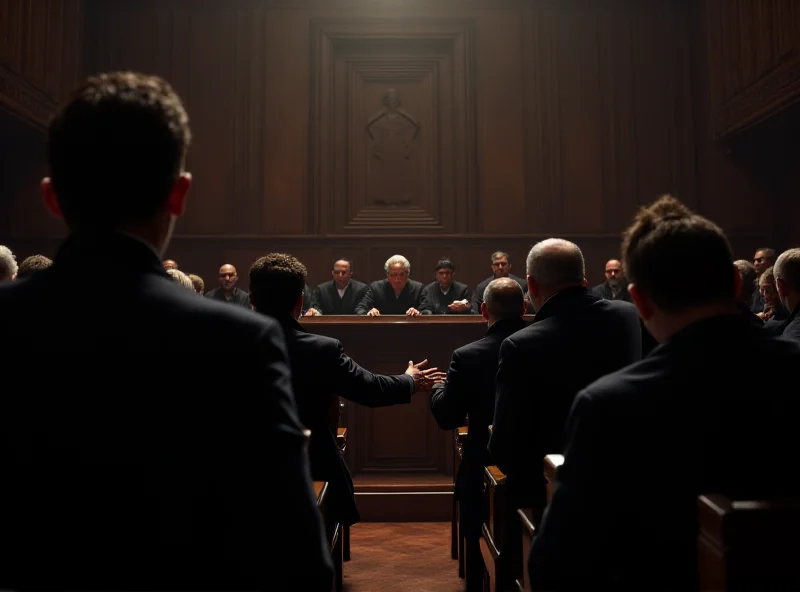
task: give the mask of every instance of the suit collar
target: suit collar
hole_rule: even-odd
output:
[[[486,330],[486,335],[499,335],[503,337],[506,337],[526,327],[528,324],[523,318],[510,318],[508,319],[504,319],[497,321],[490,327]]]
[[[575,307],[588,306],[603,299],[593,294],[585,287],[577,286],[564,289],[550,297],[536,313],[534,323],[539,322],[549,317],[559,315],[564,313]]]
[[[93,265],[108,266],[116,270],[123,269],[143,273],[148,272],[157,274],[169,278],[157,252],[150,244],[139,238],[126,233],[109,230],[105,231],[75,233],[69,236],[59,248],[54,260],[54,268],[73,266],[79,264],[84,266],[86,259],[91,259]]]
[[[299,321],[293,318],[288,314],[283,314],[281,315],[270,315],[281,325],[284,330],[289,329],[301,332],[307,332],[306,330]]]

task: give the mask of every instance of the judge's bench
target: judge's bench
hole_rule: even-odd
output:
[[[430,412],[428,392],[414,394],[411,404],[372,409],[345,400],[346,393],[339,393],[343,406],[339,424],[348,430],[346,460],[354,478],[358,504],[363,520],[423,521],[428,520],[449,521],[452,511],[453,464],[452,433],[439,428]],[[427,358],[430,365],[446,373],[453,350],[484,336],[487,324],[479,315],[393,316],[385,315],[376,317],[356,316],[333,316],[303,317],[300,322],[308,332],[338,339],[349,356],[368,371],[383,374],[402,374],[412,359],[415,364]]]

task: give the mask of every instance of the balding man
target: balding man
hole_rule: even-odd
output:
[[[793,497],[799,489],[795,466],[800,447],[796,426],[800,402],[793,386],[800,361],[800,348],[771,336],[743,318],[735,300],[740,277],[734,268],[729,244],[720,227],[692,212],[668,195],[640,211],[625,236],[622,248],[632,299],[646,325],[661,345],[646,358],[590,384],[577,395],[568,422],[565,462],[559,469],[547,513],[533,543],[528,564],[531,590],[642,590],[653,591],[698,590],[697,549],[698,522],[697,495],[722,492],[738,500]],[[785,588],[767,569],[745,589]],[[625,459],[621,470],[609,472],[609,458]],[[768,371],[753,370],[753,363],[768,362]],[[686,265],[701,252],[703,265]],[[755,479],[753,466],[760,467]]]
[[[248,293],[235,286],[238,280],[238,274],[236,268],[230,264],[225,264],[220,267],[218,274],[219,287],[205,293],[204,296],[211,299],[234,304],[250,309],[251,305]]]
[[[605,265],[605,272],[606,281],[594,287],[592,290],[596,295],[607,300],[622,300],[630,302],[630,297],[627,290],[627,281],[624,275],[622,264],[619,260],[611,259]]]
[[[791,313],[782,334],[783,338],[800,344],[800,319],[798,319],[798,311],[800,307],[800,248],[793,248],[781,254],[776,261],[773,270],[778,296],[785,309]]]
[[[542,458],[548,453],[562,453],[564,428],[568,412],[577,393],[592,381],[641,358],[642,336],[639,317],[634,306],[629,302],[604,300],[586,289],[584,257],[577,245],[563,239],[549,239],[534,245],[527,258],[528,293],[537,311],[534,322],[528,327],[506,339],[500,349],[493,431],[490,437],[489,450],[495,463],[508,477],[507,483],[517,507],[533,507],[537,515],[543,511],[545,504],[545,490],[542,472]]]
[[[488,326],[485,337],[462,347],[453,352],[446,380],[434,386],[430,402],[432,414],[443,430],[452,430],[464,425],[470,426],[462,462],[457,476],[454,494],[459,501],[460,527],[468,545],[480,556],[479,542],[482,520],[483,467],[490,463],[486,448],[489,439],[488,426],[492,423],[498,351],[504,339],[527,326],[523,318],[526,307],[523,290],[516,281],[508,277],[501,277],[490,282],[486,288],[481,306],[481,313]],[[466,577],[469,583],[481,577],[482,563],[468,567],[479,571]]]
[[[175,260],[168,259],[165,259],[162,263],[165,270],[173,269],[177,270],[180,268]]]

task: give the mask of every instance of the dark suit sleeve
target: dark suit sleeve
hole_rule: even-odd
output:
[[[318,312],[323,313],[323,310],[320,286],[316,286],[312,291],[311,296],[311,300],[309,308],[315,308]]]
[[[303,291],[303,302],[301,314],[304,315],[308,310],[311,306],[311,302],[312,298],[311,294],[311,290],[307,284]]]
[[[509,339],[505,339],[501,345],[498,361],[498,371],[496,377],[496,386],[495,409],[491,433],[488,446],[493,462],[506,474],[510,473],[515,443],[515,415],[520,413],[519,408],[519,400],[525,393],[524,387],[520,393],[521,385],[517,385],[518,377],[525,372],[520,371],[516,345]]]
[[[483,302],[483,295],[480,289],[481,285],[479,284],[476,289],[473,295],[472,308],[473,314],[481,314],[481,305]]]
[[[234,530],[249,533],[249,540],[267,542],[264,532],[280,532],[281,544],[269,548],[252,545],[252,556],[239,558],[258,566],[268,556],[272,565],[303,565],[302,570],[279,570],[264,574],[264,586],[284,590],[331,590],[333,579],[333,566],[320,512],[318,508],[307,456],[307,439],[302,430],[292,392],[288,359],[280,328],[274,325],[264,332],[260,341],[261,376],[253,375],[261,387],[253,390],[265,397],[269,416],[264,418],[262,435],[249,437],[252,450],[243,452],[261,460],[263,467],[244,473],[240,470],[231,478],[237,482],[238,496],[257,498],[230,508],[231,520],[237,522]],[[252,508],[262,508],[264,513],[254,512]]]
[[[466,300],[470,304],[470,308],[467,310],[457,314],[474,314],[474,307],[473,296],[471,291],[468,286],[464,286],[464,288],[458,299],[461,300]]]
[[[576,398],[567,425],[568,444],[565,453],[565,462],[558,470],[552,499],[546,511],[541,529],[534,540],[528,562],[532,590],[574,590],[607,589],[611,587],[609,572],[613,567],[608,551],[613,550],[614,542],[606,537],[614,530],[610,525],[614,515],[612,494],[619,493],[608,479],[608,459],[613,457],[606,450],[607,432],[613,428],[593,415],[591,400],[584,391]]]
[[[428,297],[427,291],[426,291],[423,286],[420,290],[420,295],[418,304],[417,309],[421,314],[429,315],[433,314],[431,303]]]
[[[355,314],[360,315],[366,315],[371,309],[375,307],[375,301],[376,301],[374,292],[371,286],[368,286],[363,296],[358,304],[355,309]]]
[[[404,374],[391,376],[374,374],[361,367],[344,353],[342,345],[337,341],[337,348],[336,363],[331,376],[334,382],[336,393],[343,398],[353,401],[367,407],[378,407],[409,403],[415,388],[413,377]]]
[[[463,372],[459,370],[461,365],[459,353],[455,351],[452,356],[445,384],[436,384],[432,390],[430,401],[431,411],[440,428],[450,430],[466,425],[468,408],[468,395],[470,384],[465,384],[465,378]]]

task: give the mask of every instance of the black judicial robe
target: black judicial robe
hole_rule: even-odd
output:
[[[459,282],[453,281],[447,294],[444,294],[440,288],[438,282],[435,281],[424,287],[425,297],[430,307],[432,314],[470,314],[473,312],[471,307],[472,299],[471,292],[467,285]],[[470,308],[462,312],[454,312],[449,309],[448,305],[456,301],[465,300],[470,304]]]
[[[371,283],[361,301],[356,308],[356,314],[365,315],[373,308],[378,309],[382,315],[405,315],[407,310],[413,307],[423,314],[431,314],[430,306],[427,300],[422,283],[409,279],[398,297],[396,296],[393,288],[388,280],[384,279]]]
[[[350,315],[355,314],[355,308],[360,302],[367,290],[368,286],[361,282],[350,280],[342,296],[340,298],[335,282],[332,280],[321,284],[314,288],[311,300],[311,308],[315,308],[324,315]]]

